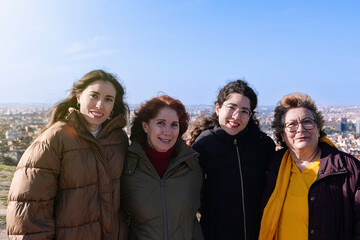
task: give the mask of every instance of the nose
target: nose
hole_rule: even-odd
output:
[[[234,111],[232,115],[234,118],[240,118],[240,109],[238,109]]]
[[[102,100],[98,100],[100,101],[97,101],[96,106],[98,109],[102,109],[104,105]]]
[[[166,135],[170,135],[170,128],[168,127],[164,127],[163,130],[163,134]]]
[[[301,132],[306,130],[304,128],[302,124],[302,123],[298,122],[297,132]]]

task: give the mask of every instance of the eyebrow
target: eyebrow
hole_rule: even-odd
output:
[[[299,120],[301,121],[305,120],[309,120],[309,119],[314,121],[316,120],[308,116],[305,117]],[[299,122],[296,120],[292,119],[288,121],[288,123],[291,122]]]
[[[156,119],[156,121],[167,121],[164,119]],[[180,122],[178,121],[172,121],[178,123]]]
[[[100,93],[96,91],[92,91],[89,93],[94,93],[100,95]],[[115,97],[111,95],[106,95],[106,97],[114,98],[115,100]]]
[[[234,103],[229,103],[225,105],[230,105],[238,107],[238,105]],[[250,108],[245,107],[241,107],[241,109],[250,110]]]

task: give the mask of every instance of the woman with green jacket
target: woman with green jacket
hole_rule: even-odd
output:
[[[129,233],[131,239],[157,239],[172,240],[203,239],[201,229],[196,214],[200,205],[200,192],[202,184],[202,171],[199,165],[196,152],[187,146],[181,138],[182,134],[187,130],[189,118],[184,106],[180,101],[167,96],[159,96],[148,101],[137,110],[132,125],[130,138],[132,142],[129,148],[121,180],[121,188],[122,206],[130,219]]]

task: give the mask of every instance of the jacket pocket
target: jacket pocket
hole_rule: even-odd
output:
[[[122,174],[125,175],[131,175],[129,176],[133,175],[136,169],[138,163],[138,159],[134,158],[127,158],[125,161]]]

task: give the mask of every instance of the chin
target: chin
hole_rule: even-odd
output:
[[[300,145],[295,145],[295,148],[299,150],[304,149],[311,147],[311,145],[307,144],[298,144]]]

